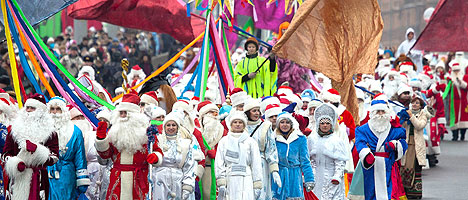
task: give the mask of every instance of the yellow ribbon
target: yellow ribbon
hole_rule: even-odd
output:
[[[10,31],[7,17],[6,4],[5,0],[1,0],[1,6],[4,22],[5,31],[5,35],[7,40],[8,51],[10,62],[11,71],[13,80],[14,89],[19,108],[23,107],[20,89],[19,82],[18,74],[16,66],[16,60],[14,51],[12,43]]]

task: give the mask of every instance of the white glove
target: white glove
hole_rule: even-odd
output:
[[[254,189],[254,191],[255,199],[259,199],[261,194],[261,189]]]
[[[273,180],[276,185],[277,183],[277,185],[280,189],[282,186],[281,178],[280,177],[279,173],[275,171],[275,172],[272,173]]]
[[[183,190],[182,192],[182,196],[183,200],[185,200],[189,199],[189,198],[191,194],[192,193],[187,190]]]
[[[218,189],[218,198],[221,199],[225,197],[226,195],[226,187],[224,186],[220,186]]]

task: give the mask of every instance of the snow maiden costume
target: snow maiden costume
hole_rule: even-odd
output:
[[[332,106],[327,104],[321,104],[315,111],[316,130],[311,133],[308,138],[308,145],[311,163],[314,172],[314,176],[316,183],[313,193],[321,200],[340,200],[345,199],[344,170],[346,162],[349,159],[346,144],[335,132],[341,130],[336,126],[337,118],[336,113]],[[327,123],[331,124],[331,130],[325,133],[321,131],[319,127],[320,123]],[[338,181],[338,184],[333,184],[332,181]]]
[[[215,160],[215,172],[217,184],[219,190],[218,195],[218,199],[235,200],[252,200],[257,199],[260,195],[262,187],[262,169],[261,158],[257,143],[255,139],[251,138],[245,128],[242,133],[232,132],[231,124],[236,120],[241,120],[244,124],[244,128],[247,124],[247,119],[244,113],[234,110],[228,118],[228,127],[230,130],[227,136],[223,137],[218,144]]]
[[[166,117],[163,123],[163,133],[158,136],[159,145],[162,149],[164,156],[163,160],[153,165],[154,167],[151,177],[154,183],[153,194],[152,198],[164,200],[169,199],[195,199],[194,193],[195,183],[195,167],[197,164],[194,159],[192,154],[193,150],[190,139],[185,138],[181,135],[181,131],[186,131],[180,127],[181,118],[175,113],[169,113]],[[168,122],[175,122],[177,125],[177,133],[174,135],[166,135],[167,130],[164,128]]]
[[[307,147],[307,139],[299,130],[299,126],[296,120],[291,114],[284,112],[278,115],[276,129],[276,144],[278,152],[279,162],[279,172],[281,179],[282,187],[278,187],[274,182],[272,187],[273,195],[273,199],[283,200],[284,199],[304,199],[304,195],[303,186],[305,186],[307,192],[311,192],[315,184],[313,172],[310,164],[309,155]],[[291,129],[287,133],[282,133],[279,127],[281,121],[286,120],[291,125]]]

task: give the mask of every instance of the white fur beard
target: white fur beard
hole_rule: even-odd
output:
[[[29,113],[25,111],[25,107],[18,112],[17,118],[14,121],[12,125],[12,132],[13,136],[16,141],[21,147],[25,147],[25,141],[29,140],[34,143],[44,143],[47,141],[54,131],[54,126],[50,126],[55,123],[51,116],[47,113],[37,110]]]
[[[127,118],[119,118],[113,115],[113,121],[112,126],[108,134],[110,141],[120,152],[127,151],[133,154],[139,151],[144,150],[143,145],[148,142],[148,138],[146,134],[146,131],[149,124],[147,117],[141,113],[132,113],[128,112]]]
[[[368,123],[370,128],[373,132],[382,133],[388,129],[391,124],[390,123],[391,118],[390,114],[379,115],[375,114],[375,111],[371,113],[370,119]]]
[[[459,72],[456,76],[453,72],[450,76],[452,80],[452,82],[455,86],[459,86],[461,85],[457,82],[459,81],[455,81],[457,78],[462,81],[463,81],[463,76],[462,72]]]
[[[203,119],[203,129],[202,133],[204,137],[207,142],[211,146],[214,141],[219,137],[219,134],[223,135],[224,128],[220,122],[214,117],[208,116],[204,116]]]
[[[65,150],[66,146],[73,134],[74,130],[74,125],[71,121],[69,115],[63,114],[64,113],[60,114],[51,114],[51,115],[55,122],[54,126],[58,136],[59,144],[59,149],[61,150]]]

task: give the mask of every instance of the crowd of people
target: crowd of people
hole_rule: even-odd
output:
[[[451,131],[454,141],[463,140],[468,127],[467,74],[468,61],[461,52],[445,56],[434,53],[426,54],[410,49],[415,39],[415,32],[410,28],[396,55],[390,50],[380,50],[375,75],[357,74],[355,80],[359,113],[352,113],[342,104],[340,94],[332,87],[330,79],[271,53],[263,57],[259,53],[259,42],[254,38],[246,39],[244,49],[237,49],[233,56],[235,88],[230,91],[226,101],[220,102],[220,95],[212,92],[201,101],[198,97],[173,89],[167,74],[174,74],[185,68],[194,56],[195,49],[185,55],[166,74],[155,77],[135,90],[124,91],[123,83],[129,88],[139,83],[157,67],[151,65],[151,57],[162,51],[177,52],[177,42],[168,45],[161,35],[153,34],[119,32],[117,39],[112,39],[104,32],[90,29],[79,45],[71,39],[71,31],[59,37],[46,39],[47,43],[68,71],[100,98],[117,106],[112,111],[75,91],[100,122],[96,125],[91,124],[78,109],[58,95],[47,102],[45,96],[40,94],[30,94],[20,110],[9,85],[2,79],[10,80],[9,65],[5,55],[0,70],[0,111],[0,138],[2,176],[0,198],[15,199],[212,199],[334,199],[397,199],[422,197],[422,168],[437,165],[442,137]],[[132,65],[126,81],[121,75],[120,61],[125,57]],[[284,76],[292,70],[304,70],[295,78]],[[315,77],[322,87],[321,91],[312,84],[310,79]],[[280,34],[288,28],[286,23],[280,26]],[[119,100],[112,102],[112,97],[123,94]],[[215,84],[210,90],[220,86]]]

